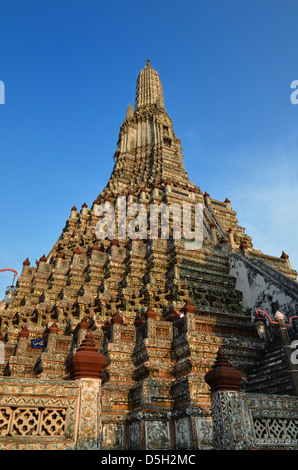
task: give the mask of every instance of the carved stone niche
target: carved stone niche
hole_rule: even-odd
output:
[[[170,448],[170,442],[169,421],[147,421],[145,426],[146,436],[146,450],[166,450]]]
[[[119,450],[123,449],[124,445],[124,425],[121,423],[104,423],[102,433],[102,449],[105,450],[107,449],[112,450]]]
[[[139,422],[133,422],[135,423],[131,423],[129,427],[129,449],[133,450],[137,450],[140,449],[140,426]]]
[[[191,441],[190,432],[189,419],[187,418],[184,418],[180,419],[175,422],[176,440],[176,446],[178,450],[183,449],[188,450],[186,449],[191,449]]]

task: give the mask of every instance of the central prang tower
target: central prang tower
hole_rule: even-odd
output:
[[[124,122],[120,129],[116,152],[114,156],[115,164],[112,175],[107,187],[112,192],[126,194],[130,191],[135,194],[145,187],[150,187],[155,184],[159,184],[168,180],[182,186],[193,188],[193,184],[189,182],[188,176],[184,168],[181,141],[175,135],[172,121],[165,111],[162,85],[157,71],[152,68],[148,59],[146,67],[140,73],[137,80],[135,102],[135,111],[129,104]]]

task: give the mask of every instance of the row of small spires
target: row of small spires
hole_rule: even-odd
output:
[[[231,202],[227,197],[224,202],[225,203],[229,204]],[[210,194],[205,191],[204,196],[205,197],[210,197]]]
[[[112,201],[111,197],[134,195],[135,195],[135,191],[131,190],[125,195],[126,194],[114,194],[106,195],[104,198],[105,201]],[[185,189],[191,192],[195,192],[198,191],[194,188],[185,186],[184,190]],[[97,196],[99,197],[93,201],[93,205],[98,205],[100,204],[98,198],[101,196]],[[170,180],[166,180],[165,184],[168,185],[173,185],[173,184]],[[153,188],[159,188],[162,186],[158,184],[153,184]],[[146,192],[150,191],[145,188],[141,188],[140,192]],[[84,208],[88,208],[88,205],[84,202],[81,207]],[[71,209],[71,211],[77,211],[77,207],[74,205]],[[225,202],[230,202],[227,198]]]
[[[246,250],[248,247],[247,243],[241,239],[240,248],[242,250]],[[283,250],[280,259],[287,259],[290,257]],[[38,267],[39,262],[46,262],[46,258],[44,254],[39,261],[35,260]],[[100,250],[99,246],[95,243],[91,249],[91,250],[95,250],[99,251]],[[228,241],[223,235],[219,243],[228,243]],[[28,257],[23,263],[24,266],[29,266],[30,264]],[[81,254],[81,250],[77,247],[74,251],[75,254]],[[119,245],[117,240],[112,240],[110,245]],[[59,252],[56,255],[57,258],[63,258],[63,253]],[[215,223],[213,220],[210,225],[210,228],[213,229],[215,228]],[[170,185],[174,184],[170,180],[166,179],[166,184]],[[110,196],[106,196],[104,201],[111,201]],[[81,208],[87,208],[88,206],[85,201]],[[76,205],[71,208],[71,211],[77,211]],[[209,197],[210,195],[205,190],[204,197]],[[227,197],[224,202],[228,204],[231,202]],[[134,195],[134,191],[129,191],[128,195]],[[92,204],[99,204],[98,198]],[[153,187],[160,187],[160,185],[154,183]],[[187,188],[191,191],[196,191],[195,188]],[[232,228],[228,229],[228,233],[232,233]],[[142,188],[141,191],[147,192],[146,188]]]
[[[46,262],[47,260],[45,253],[39,260],[39,261],[36,260],[37,267],[38,266],[40,262]],[[243,241],[241,241],[240,245],[240,249],[245,251],[248,247],[248,245]],[[89,249],[92,251],[100,251],[100,247],[96,243]],[[112,246],[119,246],[119,242],[116,240],[111,240],[110,244],[108,248],[108,249]],[[289,259],[289,255],[287,255],[283,250],[280,258],[285,260]],[[23,266],[30,266],[30,261],[28,257],[27,257],[25,261],[23,262]],[[82,253],[81,251],[78,247],[74,250],[74,254],[80,255]],[[64,258],[64,254],[60,252],[57,252],[56,257],[57,258]],[[228,243],[228,239],[227,241],[225,237],[221,237],[220,243]],[[127,247],[130,243],[130,241],[126,242],[125,247]],[[214,222],[210,225],[213,229],[215,226]],[[228,232],[233,231],[230,228]],[[145,242],[149,240],[149,238],[146,239]]]
[[[99,203],[98,199],[95,199],[93,203],[93,205],[99,205]],[[191,192],[196,192],[196,189],[194,188],[186,188]],[[82,208],[88,208],[88,206],[85,201],[82,205]],[[135,194],[134,191],[130,190],[127,194],[128,195],[133,195]],[[71,209],[71,211],[77,211],[77,207],[74,205]],[[145,188],[141,188],[140,192],[146,192],[149,191]],[[110,197],[106,195],[105,200],[106,201],[111,201]],[[170,185],[174,184],[172,182],[168,180],[165,184]],[[160,188],[160,185],[156,184],[154,184],[153,188]],[[227,197],[224,202],[226,203],[230,203],[231,202]],[[205,192],[204,195],[205,197],[209,197],[210,196],[209,194]],[[117,196],[121,196],[119,193]]]
[[[194,188],[190,187],[190,188],[185,186],[184,190],[185,189],[189,190],[191,192],[195,192],[198,191]],[[99,205],[99,201],[100,200],[96,199],[93,201],[93,205]],[[135,195],[135,191],[130,190],[127,194],[128,195]],[[173,185],[173,184],[170,180],[166,180],[165,183],[167,185]],[[160,185],[155,183],[152,188],[159,188],[162,186]],[[108,194],[104,199],[109,202],[110,200],[111,202],[111,199]],[[149,191],[145,188],[141,188],[140,192],[147,192]],[[81,207],[84,208],[88,208],[88,205],[84,202]],[[77,207],[74,205],[71,209],[71,211],[77,211]],[[203,197],[210,197],[209,193],[205,192]],[[231,202],[227,197],[224,202],[228,204]],[[123,196],[123,194],[118,194],[115,196]],[[116,195],[110,195],[113,197]]]

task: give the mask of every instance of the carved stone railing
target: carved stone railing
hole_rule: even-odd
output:
[[[69,375],[66,380],[55,380],[35,378],[5,377],[0,377],[0,449],[18,450],[25,449],[47,450],[52,449],[62,450],[99,449],[101,433],[101,374],[107,360],[95,348],[91,331],[88,331],[84,340],[74,355],[69,357],[67,364]]]
[[[76,380],[48,380],[1,377],[0,382],[0,450],[19,450],[23,449],[36,450],[49,450],[100,449],[101,421],[99,417],[100,407],[101,379],[83,378]]]
[[[1,437],[5,436],[18,437],[34,436],[65,437],[66,435],[66,415],[68,410],[68,406],[62,407],[53,407],[7,406],[0,406],[0,422],[1,420],[0,431]]]
[[[80,394],[79,384],[72,381],[61,381],[19,378],[0,377],[0,449],[45,448],[49,447],[63,449],[75,448],[76,434],[76,428],[78,420],[78,406]]]
[[[256,440],[260,443],[264,443],[271,442],[273,439],[276,444],[277,439],[284,444],[289,440],[293,440],[297,441],[298,437],[298,419],[294,419],[291,417],[286,418],[270,417],[261,417],[253,420],[253,425],[256,437]]]

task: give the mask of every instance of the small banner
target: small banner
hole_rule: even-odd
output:
[[[45,347],[47,343],[45,339],[43,338],[39,339],[37,339],[31,340],[31,345],[33,349],[43,348]]]

